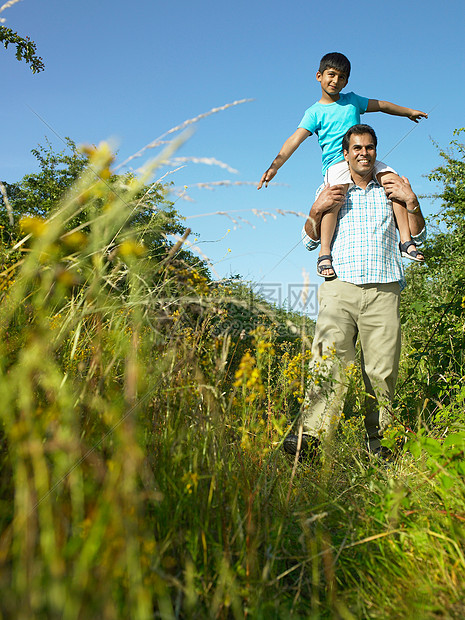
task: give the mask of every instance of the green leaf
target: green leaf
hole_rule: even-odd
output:
[[[419,458],[421,454],[421,447],[419,442],[415,440],[416,441],[408,441],[406,445],[406,449],[410,451],[410,452],[415,458]]]
[[[465,431],[461,431],[463,432],[453,433],[447,436],[443,443],[444,448],[445,447],[452,446],[460,446],[464,444],[465,442]]]
[[[446,473],[443,473],[438,476],[442,486],[445,490],[449,490],[456,482],[456,481],[450,474]]]
[[[442,448],[440,442],[430,437],[426,437],[422,442],[423,446],[422,446],[425,451],[431,456],[439,456],[442,452]]]

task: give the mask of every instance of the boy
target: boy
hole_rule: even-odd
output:
[[[345,193],[351,181],[347,164],[344,159],[342,148],[342,137],[351,126],[360,123],[360,113],[380,111],[392,115],[405,116],[416,123],[422,117],[427,118],[427,113],[399,106],[390,102],[364,98],[352,93],[340,94],[341,90],[347,85],[351,67],[349,60],[342,54],[335,52],[323,56],[315,78],[320,82],[322,93],[321,99],[307,110],[298,128],[286,141],[269,168],[263,175],[258,185],[258,190],[275,176],[278,170],[289,158],[307,137],[316,132],[322,151],[322,167],[325,183],[331,185],[342,184]],[[324,215],[321,224],[321,247],[317,265],[317,274],[325,278],[337,276],[332,267],[330,247],[336,224],[338,209]],[[419,262],[425,260],[412,241],[408,221],[408,215],[403,204],[393,200],[393,209],[400,235],[400,249],[403,256]],[[390,178],[395,178],[395,171],[381,162],[376,161],[375,172],[378,181],[382,184]]]

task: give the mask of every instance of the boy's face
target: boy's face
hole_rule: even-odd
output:
[[[339,92],[348,84],[348,79],[345,73],[336,69],[330,68],[324,70],[322,74],[319,70],[316,75],[316,79],[320,82],[322,89],[329,97],[333,97],[339,94]]]

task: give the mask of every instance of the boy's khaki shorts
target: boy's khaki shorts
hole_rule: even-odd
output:
[[[342,161],[335,164],[329,168],[327,170],[324,177],[324,183],[331,186],[339,184],[351,184],[352,180],[350,174],[348,164],[346,161]],[[376,160],[374,170],[374,174],[377,175],[380,173],[391,172],[397,175],[397,172],[389,166],[380,161]]]

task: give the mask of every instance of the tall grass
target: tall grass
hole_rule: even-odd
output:
[[[292,317],[272,316],[270,306],[257,304],[252,326],[245,322],[244,303],[234,288],[213,284],[201,271],[179,259],[182,241],[154,260],[144,247],[141,231],[127,225],[129,215],[145,206],[135,199],[146,179],[134,179],[118,192],[101,180],[110,176],[111,155],[103,146],[91,154],[91,166],[48,221],[24,220],[24,255],[0,307],[1,496],[0,609],[5,618],[344,618],[463,617],[465,489],[459,462],[463,455],[463,437],[459,435],[446,446],[419,433],[394,465],[385,466],[365,455],[361,413],[342,420],[339,434],[315,462],[296,463],[282,452],[279,445],[296,415],[305,387],[310,334],[301,321],[297,340],[288,328]],[[363,395],[355,376],[350,400],[356,413]],[[85,223],[70,231],[65,224],[85,213]],[[155,213],[151,225],[163,232],[163,219]]]

